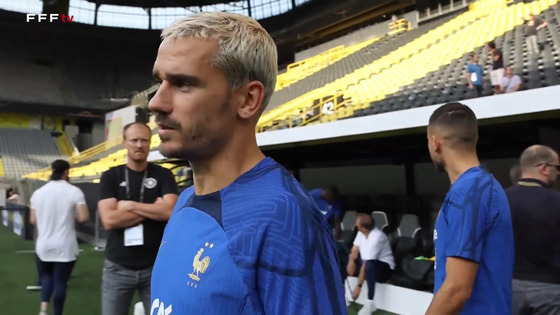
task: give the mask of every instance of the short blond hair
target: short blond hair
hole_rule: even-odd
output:
[[[255,20],[249,17],[239,14],[224,12],[204,12],[191,15],[176,21],[162,31],[162,39],[173,39],[185,37],[191,37],[209,39],[214,39],[218,41],[218,51],[212,61],[212,66],[224,72],[229,83],[231,89],[237,89],[247,82],[255,80],[263,84],[265,91],[261,112],[266,108],[275,88],[278,70],[277,65],[278,60],[276,46],[272,38],[264,28]]]

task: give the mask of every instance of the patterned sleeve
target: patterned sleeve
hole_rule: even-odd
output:
[[[492,203],[491,193],[493,182],[486,177],[481,176],[474,179],[473,184],[469,187],[465,187],[464,196],[450,200],[446,214],[446,218],[448,225],[448,237],[446,255],[448,257],[459,257],[471,260],[476,262],[480,262],[483,248],[488,228],[488,224]]]
[[[264,307],[265,314],[346,314],[343,291],[343,287],[337,266],[334,243],[331,235],[319,212],[313,210],[309,204],[289,198],[275,202],[275,207],[286,211],[277,211],[276,215],[269,222],[264,232],[257,262],[257,290]]]

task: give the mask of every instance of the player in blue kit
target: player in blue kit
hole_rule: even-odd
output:
[[[511,314],[512,302],[512,282],[514,258],[512,225],[508,200],[503,189],[494,177],[481,167],[476,150],[478,138],[478,129],[476,116],[470,108],[460,103],[449,103],[438,108],[430,117],[427,134],[430,155],[437,169],[448,174],[451,185],[437,219],[434,232],[435,252],[435,272],[434,297],[426,314]]]
[[[256,143],[255,127],[274,90],[277,73],[277,52],[272,38],[255,20],[242,15],[219,12],[192,14],[162,31],[162,40],[153,69],[154,77],[161,84],[148,106],[156,115],[161,140],[160,151],[164,156],[187,159],[193,171],[193,186],[181,194],[166,227],[153,270],[150,315],[195,314],[346,314],[342,282],[337,271],[334,242],[326,220],[304,188],[279,164],[263,155]]]
[[[325,189],[319,188],[310,190],[309,193],[325,217],[330,226],[334,229],[336,239],[341,239],[341,220],[342,212],[338,190],[337,186],[331,186]]]

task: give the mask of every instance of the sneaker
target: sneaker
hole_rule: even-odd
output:
[[[47,315],[49,314],[45,311],[42,311],[38,314],[41,315]]]
[[[358,315],[370,315],[374,313],[377,309],[374,304],[373,301],[368,301],[362,308],[358,313]]]
[[[37,291],[41,290],[42,287],[40,286],[34,285],[30,285],[26,287],[27,290],[32,291]]]

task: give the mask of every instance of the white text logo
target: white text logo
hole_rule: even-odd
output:
[[[151,308],[150,315],[170,315],[172,312],[172,305],[170,305],[167,307],[165,307],[164,303],[158,299],[156,298],[153,302]],[[154,312],[157,310],[157,313]]]
[[[69,23],[73,22],[73,20],[74,16],[72,15],[60,14],[62,15],[56,14],[47,14],[44,13],[40,14],[26,14],[26,22],[51,22],[58,21],[59,19],[64,23]]]

